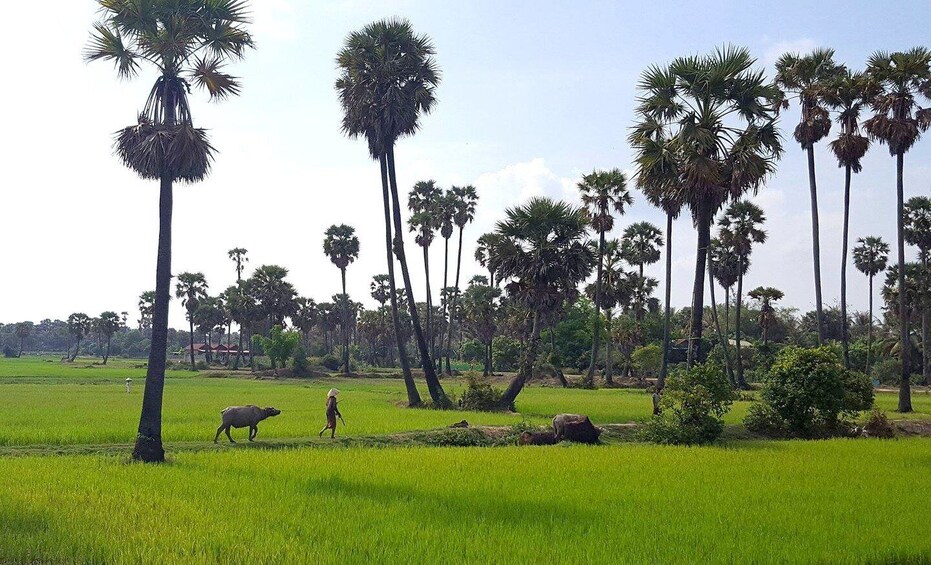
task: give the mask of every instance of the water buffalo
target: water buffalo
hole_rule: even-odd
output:
[[[261,408],[254,405],[236,406],[228,407],[221,412],[222,419],[222,423],[217,429],[214,442],[216,444],[221,432],[225,432],[231,443],[236,443],[232,438],[230,434],[230,428],[241,428],[250,427],[249,440],[251,443],[257,435],[257,424],[261,421],[270,417],[279,415],[281,411],[272,407]]]

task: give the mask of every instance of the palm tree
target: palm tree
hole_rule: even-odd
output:
[[[342,129],[350,138],[365,137],[368,143],[369,155],[380,162],[386,229],[386,243],[395,330],[410,405],[416,405],[419,401],[404,351],[399,318],[397,312],[392,251],[400,262],[408,308],[431,398],[437,406],[448,406],[449,401],[436,375],[422,330],[414,298],[403,245],[403,231],[395,168],[394,145],[400,137],[412,135],[420,128],[420,116],[431,111],[436,103],[435,90],[440,80],[439,73],[434,57],[435,51],[429,36],[415,34],[409,22],[401,18],[376,21],[349,35],[336,60],[341,72],[336,87],[344,113]]]
[[[499,235],[495,233],[486,233],[479,237],[474,255],[476,261],[489,272],[489,282],[490,286],[497,287],[496,274],[498,268],[490,251],[499,244],[501,239]]]
[[[848,246],[851,174],[862,171],[861,160],[870,146],[868,138],[860,133],[859,118],[862,108],[873,95],[873,88],[866,75],[845,70],[842,74],[828,84],[824,97],[828,105],[838,113],[837,119],[841,129],[837,138],[831,142],[830,146],[838,161],[839,166],[845,168],[844,209],[841,270],[841,294],[842,342],[845,367],[849,367],[849,322],[847,314],[846,283]]]
[[[110,349],[112,337],[119,329],[123,327],[123,323],[122,319],[116,312],[110,311],[105,311],[99,315],[101,333],[106,339],[106,351],[103,357],[103,365],[106,365],[110,355]]]
[[[720,239],[733,247],[741,263],[737,283],[735,325],[736,357],[736,372],[738,386],[743,389],[748,388],[744,375],[741,348],[741,306],[744,270],[743,266],[748,263],[752,248],[755,243],[764,243],[767,237],[766,232],[759,228],[765,221],[765,216],[761,208],[749,201],[739,201],[731,204],[719,220],[720,232]]]
[[[248,262],[247,254],[248,250],[244,248],[235,248],[228,251],[228,257],[235,263],[237,285],[242,285],[242,273],[244,269],[244,264]],[[239,340],[236,358],[233,364],[234,368],[238,368],[241,357],[241,353],[243,349],[243,338],[244,330],[240,322]],[[241,296],[241,292],[236,296]]]
[[[739,275],[747,272],[749,265],[749,261],[741,261],[733,246],[729,245],[717,238],[713,238],[710,251],[710,255],[713,266],[712,276],[725,291],[725,335],[730,336],[730,295],[731,289],[737,282]]]
[[[869,282],[869,313],[868,342],[866,372],[870,376],[870,365],[872,349],[873,323],[874,319],[873,308],[873,280],[876,275],[886,270],[890,247],[879,237],[869,236],[865,238],[859,238],[856,246],[853,250],[854,265],[859,271],[868,276]]]
[[[284,319],[294,313],[296,306],[294,301],[297,294],[292,284],[284,279],[288,274],[288,269],[275,265],[263,265],[255,271],[249,281],[251,292],[257,300],[258,306],[268,322],[269,329],[275,325],[284,326]]]
[[[176,298],[182,299],[182,304],[186,309],[186,315],[189,322],[190,340],[190,353],[191,371],[195,370],[194,327],[195,322],[194,315],[198,308],[200,301],[207,297],[207,293],[208,285],[202,273],[195,273],[185,272],[178,275],[175,294]],[[152,347],[155,347],[154,338]],[[210,344],[207,344],[208,350]]]
[[[147,462],[162,462],[164,458],[161,436],[161,412],[166,361],[171,273],[171,224],[174,181],[197,182],[207,177],[215,151],[210,144],[205,130],[194,127],[188,97],[190,84],[206,90],[212,100],[222,100],[240,93],[240,81],[223,70],[228,61],[241,59],[254,42],[245,27],[248,22],[249,5],[246,0],[155,0],[144,2],[129,0],[99,0],[101,20],[95,25],[84,56],[87,61],[104,60],[113,62],[119,77],[128,79],[137,76],[144,63],[149,63],[157,70],[158,76],[136,124],[117,132],[116,151],[122,163],[143,177],[160,182],[158,246],[156,272],[156,298],[153,311],[151,343],[140,420],[133,458]]]
[[[573,289],[590,275],[595,261],[595,254],[585,238],[589,227],[588,215],[583,209],[542,197],[534,197],[527,204],[505,210],[506,219],[497,223],[496,232],[501,238],[490,251],[497,265],[500,279],[512,279],[507,287],[508,295],[530,308],[532,321],[527,342],[522,353],[518,373],[500,398],[501,408],[513,408],[514,402],[533,370],[536,360],[540,337],[542,313],[564,298],[567,290]]]
[[[747,294],[752,299],[757,300],[760,304],[759,322],[762,330],[762,338],[764,347],[768,345],[768,339],[769,331],[776,322],[775,310],[772,305],[773,302],[780,300],[784,297],[784,293],[778,289],[771,287],[764,287],[760,286],[752,290]]]
[[[349,264],[358,258],[360,246],[353,227],[343,224],[330,226],[326,231],[323,246],[324,253],[329,257],[332,263],[340,269],[342,284],[342,295],[348,297],[346,289],[346,270]],[[343,371],[345,375],[350,375],[348,318],[348,300],[342,301],[343,308],[342,317],[343,341]]]
[[[497,320],[500,308],[498,301],[501,295],[501,290],[482,282],[473,280],[464,292],[462,297],[463,323],[471,334],[484,346],[483,375],[490,376],[492,369],[492,343],[497,330]]]
[[[460,283],[463,236],[464,227],[469,223],[473,222],[478,199],[477,191],[472,185],[462,187],[452,186],[451,191],[453,198],[453,222],[458,229],[458,246],[455,285],[450,304],[450,312],[456,312]],[[446,373],[451,375],[450,360],[450,355],[453,327],[451,315],[444,349],[446,353]],[[446,283],[444,275],[444,288]]]
[[[845,68],[833,61],[834,50],[821,48],[814,50],[811,54],[803,56],[797,53],[787,53],[781,56],[776,63],[776,84],[786,92],[796,94],[799,100],[801,113],[800,121],[794,132],[794,138],[807,153],[811,205],[813,253],[816,310],[818,321],[818,344],[824,343],[824,326],[822,304],[822,288],[821,283],[819,222],[814,152],[814,145],[830,133],[831,121],[828,111],[824,106],[824,95],[829,83],[845,72]]]
[[[648,222],[637,222],[629,226],[624,230],[621,242],[621,257],[630,264],[638,267],[640,279],[644,277],[644,266],[659,261],[661,254],[660,250],[663,245],[663,236],[659,228]],[[642,304],[637,305],[638,316],[637,321],[641,321]]]
[[[633,295],[633,290],[630,277],[622,268],[622,257],[621,244],[616,238],[605,241],[605,246],[600,295],[596,296],[598,292],[598,285],[593,283],[586,286],[585,291],[586,295],[594,302],[598,300],[605,313],[607,330],[606,335],[605,370],[604,374],[605,384],[609,386],[613,385],[612,346],[613,346],[612,325],[613,310],[621,304],[626,310]]]
[[[929,270],[929,257],[931,257],[931,198],[920,196],[909,198],[904,207],[905,215],[904,236],[907,243],[918,247],[920,260],[925,277],[931,277],[931,270]],[[924,385],[931,385],[931,354],[928,334],[929,316],[929,309],[931,305],[925,303],[921,310],[922,367],[924,378]]]
[[[903,182],[904,164],[904,155],[931,125],[931,107],[925,108],[918,106],[916,99],[920,96],[931,98],[931,51],[923,47],[917,47],[905,52],[888,53],[878,52],[870,57],[867,64],[867,73],[877,88],[877,95],[870,100],[874,115],[863,123],[870,137],[887,146],[891,155],[896,158],[897,228],[897,258],[899,285],[899,341],[903,359],[899,393],[898,412],[912,412],[909,378],[910,342],[908,334],[908,313],[906,309],[905,289],[904,192]]]
[[[606,236],[605,234],[613,228],[614,221],[613,212],[623,216],[626,207],[631,205],[633,200],[626,185],[627,181],[626,176],[618,168],[607,171],[595,171],[584,176],[578,184],[582,202],[589,217],[592,227],[599,234],[595,297],[595,309],[593,319],[593,336],[590,361],[584,384],[589,387],[594,386],[594,374],[597,364],[601,334],[601,288]]]
[[[80,350],[80,345],[82,340],[90,332],[92,321],[85,313],[74,313],[68,316],[67,323],[70,335],[76,339],[76,347],[74,352],[70,357],[69,361],[73,362],[76,358]]]
[[[426,318],[425,331],[426,339],[430,347],[431,359],[436,359],[435,350],[435,333],[433,319],[433,306],[429,264],[429,248],[434,240],[436,231],[441,228],[443,209],[443,193],[433,180],[417,182],[409,194],[408,205],[411,215],[408,221],[410,231],[415,233],[415,242],[422,248],[425,271],[426,295]]]
[[[140,331],[144,332],[150,329],[152,324],[152,319],[154,311],[155,293],[154,291],[146,291],[141,293],[138,300],[138,308],[140,313],[140,317],[138,321]]]
[[[666,68],[652,67],[643,72],[638,88],[641,92],[638,109],[640,121],[629,136],[637,152],[638,174],[643,174],[649,180],[643,181],[659,202],[665,200],[689,206],[698,235],[690,329],[688,362],[689,366],[699,358],[703,325],[705,268],[714,215],[728,199],[738,199],[747,192],[755,193],[774,170],[782,149],[777,126],[777,107],[780,97],[778,88],[766,82],[763,73],[752,69],[755,61],[745,48],[726,47],[711,55],[678,58]]]
[[[21,357],[24,350],[24,341],[32,333],[33,323],[27,321],[23,322],[17,323],[15,327],[15,333],[19,340],[19,349],[17,357]]]
[[[292,321],[295,327],[301,331],[304,343],[306,347],[309,342],[309,334],[313,327],[317,324],[318,318],[317,304],[312,298],[299,297],[295,299],[296,308],[295,312],[292,316]]]

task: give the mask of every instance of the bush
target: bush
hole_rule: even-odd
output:
[[[297,377],[306,376],[309,372],[309,365],[306,353],[303,347],[298,346],[295,350],[292,361],[292,367],[293,375]]]
[[[331,371],[337,371],[343,362],[333,354],[325,354],[320,360],[320,364],[328,370]]]
[[[520,359],[521,350],[519,341],[508,337],[500,336],[495,338],[492,343],[492,347],[493,367],[495,371],[514,371],[517,369]]]
[[[460,358],[470,366],[470,370],[477,364],[482,365],[485,357],[485,345],[477,340],[471,339],[463,341],[460,347]]]
[[[895,437],[896,433],[895,427],[888,419],[885,413],[877,409],[873,409],[870,413],[863,427],[864,434],[868,437],[886,438],[887,439]]]
[[[631,356],[631,359],[635,367],[643,377],[657,377],[661,369],[662,363],[662,348],[656,344],[645,345],[634,350]]]
[[[467,387],[460,398],[459,403],[460,408],[464,410],[472,410],[479,411],[492,410],[497,408],[502,395],[502,391],[492,386],[486,379],[477,377],[470,375],[467,379]]]
[[[723,417],[733,403],[734,393],[724,372],[718,365],[712,363],[700,364],[689,370],[677,370],[667,380],[660,403],[661,413],[650,420],[640,434],[642,438],[648,441],[664,444],[683,444],[687,445],[709,443],[717,439],[723,430]]]
[[[18,352],[8,345],[3,347],[3,356],[6,358],[13,358],[17,357]]]
[[[795,347],[786,347],[777,357],[770,372],[765,379],[760,402],[751,407],[744,424],[751,431],[773,435],[784,435],[800,437],[812,437],[830,434],[837,432],[840,414],[852,414],[871,407],[873,402],[873,389],[865,375],[845,370],[834,351],[825,347],[806,349]]]

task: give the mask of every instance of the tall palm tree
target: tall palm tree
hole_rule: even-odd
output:
[[[601,335],[601,288],[606,236],[606,232],[613,230],[614,220],[613,212],[622,216],[633,201],[627,186],[626,175],[619,168],[606,171],[595,171],[582,177],[578,185],[584,207],[590,219],[592,228],[598,232],[598,261],[595,286],[595,309],[593,319],[593,336],[590,361],[584,384],[589,387],[594,386],[594,373],[597,365]]]
[[[920,138],[921,133],[931,127],[931,107],[922,108],[917,102],[919,97],[931,98],[931,51],[923,47],[917,47],[905,52],[888,53],[882,52],[874,53],[868,60],[866,72],[877,87],[877,93],[870,102],[875,115],[864,122],[864,126],[871,138],[887,146],[891,155],[896,158],[897,230],[897,256],[899,288],[899,341],[903,360],[900,384],[898,412],[911,412],[910,369],[909,365],[911,344],[908,334],[908,312],[906,308],[905,288],[904,193],[903,179],[904,167],[904,155]]]
[[[764,347],[768,345],[768,339],[769,331],[775,323],[776,319],[775,314],[775,310],[772,304],[774,302],[780,300],[784,297],[784,293],[778,289],[771,287],[764,287],[760,286],[750,291],[747,296],[752,299],[757,300],[760,304],[759,322],[762,330],[762,338]]]
[[[32,331],[34,323],[26,321],[17,323],[15,327],[15,333],[19,340],[19,349],[17,357],[21,357],[23,353],[25,339],[28,338]]]
[[[403,230],[395,169],[394,146],[400,137],[412,135],[419,129],[421,114],[429,113],[436,104],[435,90],[440,80],[439,71],[434,58],[435,50],[428,36],[415,34],[410,23],[402,18],[376,21],[349,35],[337,58],[340,74],[336,86],[344,113],[341,129],[351,138],[366,137],[370,155],[380,163],[386,226],[386,244],[389,280],[392,284],[393,317],[409,403],[413,405],[419,404],[403,345],[399,318],[397,312],[392,251],[400,263],[408,307],[431,399],[437,406],[449,406],[449,401],[436,375],[423,333],[412,290],[403,243]]]
[[[726,47],[710,55],[678,58],[667,67],[651,67],[643,73],[638,88],[641,92],[638,108],[639,120],[630,136],[636,151],[637,169],[651,178],[652,188],[660,194],[672,193],[672,201],[688,206],[698,233],[696,261],[690,326],[688,361],[689,366],[700,358],[706,262],[714,215],[729,199],[737,199],[746,193],[755,193],[774,170],[782,151],[780,136],[776,124],[780,94],[777,87],[766,82],[763,73],[752,68],[755,62],[746,48]]]
[[[248,262],[247,249],[238,247],[228,251],[228,257],[234,262],[237,278],[237,285],[242,285],[242,273],[244,269],[244,265]],[[244,331],[240,323],[238,346],[236,357],[233,366],[238,369],[241,358],[243,347],[243,337]]]
[[[731,204],[719,220],[720,234],[720,239],[732,245],[741,263],[741,268],[738,272],[735,321],[736,361],[736,373],[738,386],[744,389],[748,388],[744,376],[741,346],[741,306],[744,270],[743,266],[748,263],[753,245],[757,243],[761,244],[766,241],[767,235],[760,227],[765,221],[765,216],[762,209],[754,203],[747,201],[738,201]]]
[[[346,289],[346,270],[349,264],[358,258],[360,247],[359,240],[353,227],[343,224],[330,226],[325,233],[325,238],[323,244],[323,251],[335,266],[340,269],[342,285],[342,293],[344,297],[348,297]],[[343,352],[343,371],[345,375],[350,375],[348,317],[348,300],[343,300],[342,323],[343,334],[342,338]]]
[[[76,339],[76,347],[74,352],[70,357],[69,361],[73,362],[76,358],[80,350],[80,345],[82,340],[91,330],[92,321],[90,317],[83,313],[74,313],[68,316],[67,323],[70,335]]]
[[[659,260],[661,256],[660,250],[663,245],[663,236],[659,228],[648,222],[637,222],[629,226],[624,230],[621,242],[621,257],[630,264],[638,267],[640,279],[644,277],[644,269],[645,265],[653,264]],[[637,304],[637,322],[642,320],[642,305]]]
[[[598,286],[593,283],[586,286],[585,293],[593,302],[600,301],[599,305],[605,312],[607,329],[606,336],[605,369],[604,377],[606,385],[613,386],[612,345],[613,347],[612,324],[613,310],[620,305],[626,310],[633,295],[633,290],[630,277],[622,268],[622,259],[621,243],[616,239],[611,239],[606,241],[605,245],[600,294],[596,297]]]
[[[194,327],[195,322],[194,315],[198,308],[201,300],[206,299],[208,286],[203,273],[195,273],[185,272],[178,275],[177,280],[175,294],[176,298],[182,299],[182,304],[186,309],[186,316],[189,322],[190,340],[189,338],[191,370],[195,370]],[[155,346],[153,339],[153,347]]]
[[[931,198],[920,196],[909,198],[904,207],[905,215],[904,236],[907,243],[917,246],[919,250],[919,257],[926,280],[931,280],[931,270],[928,265],[931,260]],[[929,350],[929,310],[931,306],[926,299],[921,309],[922,370],[925,385],[931,385],[931,350]]]
[[[464,187],[452,186],[451,191],[453,198],[453,222],[458,229],[458,245],[455,284],[450,305],[450,312],[456,312],[459,293],[461,268],[463,236],[464,227],[474,220],[478,197],[476,189],[469,185]],[[444,350],[446,354],[446,373],[451,375],[450,360],[450,352],[454,326],[451,315],[450,317]]]
[[[139,329],[144,333],[151,329],[155,298],[155,291],[145,291],[140,294],[138,301],[138,308],[140,313],[140,317],[138,321]]]
[[[879,237],[869,236],[865,238],[859,238],[856,246],[853,250],[854,265],[859,271],[868,276],[869,282],[869,310],[868,345],[866,367],[866,373],[870,376],[870,365],[872,349],[873,325],[874,318],[873,311],[873,280],[876,275],[886,270],[890,247]]]
[[[255,297],[262,313],[267,320],[269,329],[275,325],[284,326],[284,319],[294,313],[296,306],[294,301],[297,294],[292,284],[284,279],[288,276],[288,269],[275,265],[263,265],[256,270],[250,279],[250,290]]]
[[[153,312],[152,335],[140,421],[133,458],[147,462],[162,462],[164,458],[161,436],[161,412],[166,361],[171,272],[171,224],[174,181],[197,182],[207,176],[215,152],[204,130],[194,127],[188,97],[190,85],[206,90],[212,100],[222,100],[240,93],[240,80],[223,71],[228,61],[241,59],[254,42],[247,30],[249,7],[247,0],[154,0],[143,2],[132,0],[99,0],[101,19],[95,25],[84,56],[87,61],[104,60],[113,62],[120,79],[136,77],[145,63],[151,64],[159,74],[136,124],[117,133],[116,150],[121,162],[144,178],[160,181],[159,214],[159,232],[156,271],[156,298]]]
[[[121,318],[116,312],[110,311],[105,311],[99,315],[101,333],[106,339],[106,350],[103,357],[103,365],[106,365],[110,355],[111,343],[113,335],[123,326],[123,322]]]
[[[432,180],[417,182],[409,194],[408,205],[411,215],[408,221],[410,231],[415,233],[415,242],[422,248],[425,271],[426,297],[426,306],[425,334],[431,353],[431,359],[436,360],[435,349],[435,332],[433,316],[433,304],[430,280],[429,255],[429,249],[435,238],[435,232],[441,228],[444,203],[442,189]]]
[[[500,242],[501,238],[498,234],[492,232],[484,234],[477,239],[477,243],[474,255],[475,260],[483,267],[487,269],[489,273],[489,286],[498,287],[496,276],[498,267],[494,260],[495,259],[491,252]]]
[[[858,173],[862,170],[861,161],[869,146],[869,139],[861,133],[859,127],[859,116],[863,107],[874,94],[872,84],[864,73],[853,73],[847,70],[828,84],[824,96],[826,103],[838,113],[837,118],[841,130],[837,138],[829,144],[837,159],[839,166],[845,169],[844,207],[841,270],[841,297],[840,301],[842,324],[842,342],[845,367],[849,367],[849,322],[847,312],[846,284],[849,231],[850,191],[852,173]]]
[[[820,346],[824,341],[824,329],[820,259],[820,235],[814,151],[814,145],[829,134],[831,126],[830,116],[824,104],[824,95],[829,83],[845,72],[845,68],[833,61],[834,50],[819,48],[804,56],[797,53],[787,53],[781,56],[776,63],[776,84],[786,92],[797,95],[800,106],[800,121],[794,132],[794,138],[807,153],[811,204],[813,254],[816,309],[818,321],[818,340]]]
[[[500,238],[495,247],[490,250],[497,264],[501,279],[512,279],[506,288],[510,296],[530,309],[531,322],[528,338],[522,353],[518,372],[501,397],[499,405],[503,408],[513,408],[514,402],[533,370],[536,360],[540,338],[542,313],[564,299],[568,290],[573,289],[590,275],[595,261],[595,254],[586,239],[589,223],[585,210],[546,198],[535,197],[525,204],[505,210],[506,218],[497,224],[496,231]]]
[[[715,280],[719,281],[725,289],[725,317],[729,319],[729,291],[730,287],[736,284],[741,263],[745,272],[749,265],[749,261],[740,261],[732,243],[723,241],[718,237],[713,237],[710,242],[707,261],[708,265],[709,291],[713,324],[724,355],[725,367],[728,379],[735,388],[740,387],[735,376],[730,354],[729,335],[730,335],[729,320],[725,322],[726,330],[722,331],[717,306],[715,294]]]

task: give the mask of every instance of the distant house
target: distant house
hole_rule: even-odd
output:
[[[210,345],[210,350],[213,355],[235,355],[238,351],[238,347],[235,343],[228,346],[221,344]],[[195,355],[204,355],[207,350],[207,345],[203,343],[195,343],[193,347]],[[189,355],[191,351],[191,346],[185,346],[182,351],[184,355]],[[247,348],[242,351],[242,355],[249,355],[250,352]]]

